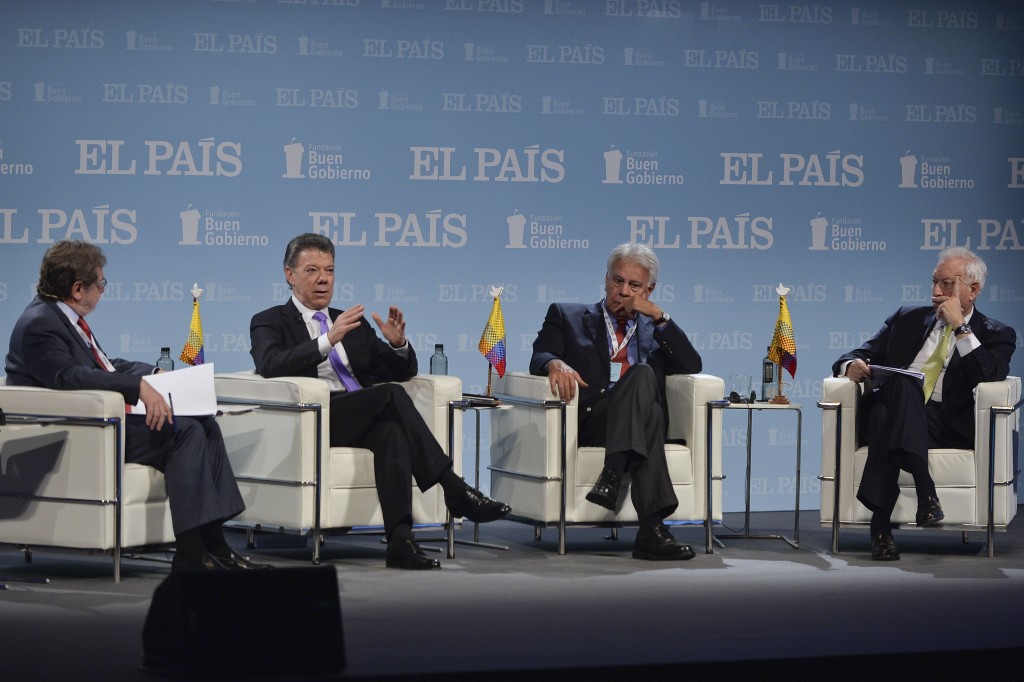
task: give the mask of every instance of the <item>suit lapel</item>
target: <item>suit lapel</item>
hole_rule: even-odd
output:
[[[82,352],[88,363],[95,367],[102,369],[106,371],[106,367],[101,364],[96,358],[88,344],[79,329],[60,308],[55,302],[45,301],[44,302],[50,312],[58,318],[64,326],[71,337]],[[92,341],[102,350],[94,336]]]
[[[646,364],[650,350],[654,347],[654,329],[653,320],[644,316],[638,314],[636,323],[637,327],[636,335],[637,337],[637,347],[638,361],[642,364]]]
[[[585,331],[596,347],[602,351],[598,353],[599,358],[606,373],[610,372],[610,356],[608,350],[608,338],[600,302],[587,308],[586,313],[583,317],[583,326]]]

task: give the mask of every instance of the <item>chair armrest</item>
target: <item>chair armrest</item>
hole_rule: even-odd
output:
[[[448,409],[449,403],[462,398],[462,383],[460,378],[454,376],[418,374],[407,381],[399,383],[408,393],[418,411],[444,451],[448,455]],[[454,420],[455,448],[457,453],[461,452],[462,412],[457,409],[453,416]],[[461,471],[460,457],[456,457],[456,471]]]
[[[708,374],[693,374],[691,375],[671,375],[666,377],[666,398],[669,408],[669,418],[668,439],[685,439],[690,447],[696,451],[703,452],[703,437],[706,430],[706,407],[708,402],[723,399],[724,393],[724,379]]]
[[[823,382],[823,389],[822,402],[837,402],[841,404],[842,408],[856,408],[858,400],[860,396],[860,386],[855,382],[845,377],[826,377]]]
[[[329,403],[330,392],[326,383],[320,379],[307,377],[282,377],[269,379],[249,372],[227,374],[216,374],[215,379],[215,391],[218,399],[227,399],[257,402],[272,402],[290,404],[319,404],[325,408]]]
[[[540,403],[559,400],[558,396],[551,391],[548,377],[521,372],[508,372],[504,377],[500,377],[494,381],[494,392],[498,395],[502,395]],[[579,391],[567,405],[578,406]]]
[[[1001,406],[1012,407],[1021,399],[1021,382],[1019,377],[1010,376],[1001,381],[979,383],[976,390],[975,429],[976,474],[979,485],[985,488],[987,500],[988,469],[991,425],[990,419],[991,408]],[[995,481],[1009,481],[1015,476],[1013,456],[1015,433],[1019,432],[1020,409],[1007,416],[996,416],[995,429]]]
[[[0,406],[6,413],[17,414],[28,414],[58,417],[118,418],[123,420],[125,413],[123,396],[113,391],[93,390],[62,390],[2,385],[0,389]]]

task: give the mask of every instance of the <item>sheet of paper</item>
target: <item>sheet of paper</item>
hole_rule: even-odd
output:
[[[143,376],[143,380],[163,396],[172,407],[173,414],[183,416],[204,416],[216,414],[218,409],[216,401],[213,364],[209,363],[172,371]],[[132,414],[145,414],[145,405],[141,401],[132,408]]]
[[[923,373],[910,370],[885,366],[879,365],[870,365],[872,373],[872,377],[877,380],[893,374],[898,374],[911,377],[923,383],[924,377]]]

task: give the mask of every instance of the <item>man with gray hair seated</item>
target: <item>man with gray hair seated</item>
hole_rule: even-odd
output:
[[[658,257],[646,245],[625,243],[614,248],[607,259],[604,299],[594,304],[551,304],[534,345],[530,366],[531,374],[548,376],[552,391],[564,400],[571,400],[579,389],[579,445],[605,447],[605,467],[586,500],[614,511],[624,473],[632,474],[631,498],[640,522],[632,557],[647,560],[685,560],[694,557],[693,549],[676,541],[663,522],[679,506],[669,476],[664,446],[667,430],[667,409],[665,405],[665,375],[700,373],[702,359],[676,321],[650,298],[655,288],[659,271]]]

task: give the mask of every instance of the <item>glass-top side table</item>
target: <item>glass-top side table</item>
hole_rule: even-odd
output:
[[[712,480],[724,480],[725,475],[713,476],[712,471],[713,441],[708,437],[706,449],[707,502],[705,519],[706,535],[706,553],[713,553],[713,543],[722,539],[776,539],[784,541],[795,549],[799,549],[799,527],[801,471],[802,412],[800,404],[748,403],[735,403],[728,400],[708,401],[708,434],[712,433],[711,426],[715,411],[730,410],[745,410],[747,414],[746,451],[746,474],[744,524],[742,533],[720,535],[714,536],[712,522]],[[778,534],[752,535],[750,528],[750,513],[752,442],[751,436],[754,412],[764,410],[786,410],[795,411],[797,418],[795,508],[793,538]]]
[[[448,449],[450,457],[455,458],[454,414],[458,410],[464,412],[473,412],[475,419],[475,446],[474,487],[479,490],[480,482],[480,427],[481,413],[488,411],[513,409],[510,404],[499,402],[490,402],[470,397],[464,397],[463,399],[450,401],[448,405]],[[455,538],[454,527],[454,520],[449,511],[447,535],[448,544],[447,557],[450,559],[455,557],[454,548],[455,543],[506,551],[510,550],[508,546],[479,542],[479,523],[473,522],[473,540],[459,540]]]

